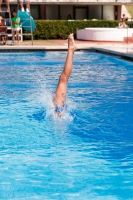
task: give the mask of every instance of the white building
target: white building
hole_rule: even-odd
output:
[[[55,20],[62,18],[62,19],[66,19],[69,13],[73,17],[71,18],[77,20],[90,19],[96,19],[111,20],[120,19],[122,14],[121,11],[121,6],[124,4],[132,4],[133,0],[30,0],[31,4],[31,15],[32,15],[34,19],[38,19]],[[11,10],[18,7],[16,1],[18,0],[10,0],[10,2]]]

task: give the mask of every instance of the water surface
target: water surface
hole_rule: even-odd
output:
[[[23,53],[4,53],[0,54],[0,178],[0,199],[5,200],[31,200],[43,200],[47,199],[52,200],[85,200],[89,199],[102,200],[133,199],[133,113],[133,66],[132,62],[125,61],[118,58],[95,53],[85,52],[76,52],[74,58],[73,71],[69,80],[67,102],[69,107],[63,118],[59,119],[55,116],[52,101],[55,89],[66,58],[66,52],[50,52],[46,53],[42,52],[32,53],[25,52]]]

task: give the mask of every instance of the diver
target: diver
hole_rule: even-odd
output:
[[[59,116],[57,117],[61,117],[63,110],[64,112],[67,108],[66,99],[67,86],[68,80],[72,71],[72,67],[74,52],[76,49],[76,47],[74,39],[73,34],[70,34],[68,38],[68,49],[67,56],[64,68],[59,79],[59,80],[55,93],[54,99],[55,113]]]

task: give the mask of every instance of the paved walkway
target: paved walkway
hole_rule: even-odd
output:
[[[13,46],[12,47],[11,42],[8,42],[8,44],[4,46],[0,46],[0,50],[6,49],[4,50],[21,49],[36,49],[53,50],[67,50],[67,40],[34,40],[33,42],[33,46],[31,40],[27,40],[29,41],[24,41],[19,43],[21,44],[17,45],[17,44]],[[92,48],[101,48],[124,53],[133,54],[133,43],[109,42],[97,42],[85,41],[75,40],[77,47],[78,50],[86,50]]]

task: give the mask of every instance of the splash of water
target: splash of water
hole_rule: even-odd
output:
[[[67,101],[68,109],[64,112],[62,112],[62,116],[60,117],[59,118],[55,112],[55,107],[53,103],[54,92],[52,88],[47,88],[45,83],[44,82],[41,86],[40,84],[40,88],[38,88],[37,92],[34,93],[34,95],[32,95],[31,100],[33,103],[34,104],[39,105],[40,109],[39,112],[34,114],[38,119],[42,119],[41,120],[43,119],[41,118],[48,119],[49,117],[50,121],[54,121],[55,125],[57,123],[61,128],[62,124],[63,123],[70,122],[74,119],[75,115],[74,116],[73,110],[75,110],[76,106],[74,102],[68,98],[67,97]],[[40,116],[37,117],[37,115],[42,115]],[[42,112],[42,108],[43,106],[43,110]]]

